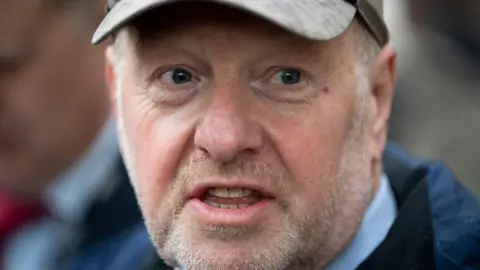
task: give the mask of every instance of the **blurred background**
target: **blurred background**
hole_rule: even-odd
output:
[[[476,0],[384,0],[386,20],[391,32],[391,38],[398,50],[399,63],[398,86],[391,122],[390,139],[400,144],[414,155],[431,159],[439,159],[447,163],[462,181],[478,195],[480,191],[480,97],[480,58],[480,1]]]

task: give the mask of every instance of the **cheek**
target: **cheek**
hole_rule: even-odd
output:
[[[174,178],[184,150],[187,144],[189,136],[189,132],[188,125],[179,121],[175,116],[169,115],[164,115],[151,105],[152,104],[136,97],[125,97],[123,110],[119,107],[119,123],[123,121],[125,132],[125,136],[123,145],[124,155],[128,164],[133,172],[132,180],[138,194],[139,200],[145,215],[152,218],[160,211],[164,208],[164,204],[167,200],[168,192]]]
[[[295,119],[283,119],[275,122],[275,125],[270,127],[273,141],[279,154],[285,166],[293,177],[299,190],[292,198],[300,209],[304,209],[311,208],[311,204],[328,204],[333,202],[338,193],[339,183],[344,146],[348,140],[348,135],[352,126],[350,121],[352,114],[346,111],[337,111],[331,110],[331,114],[323,114],[323,117],[295,117]]]
[[[315,133],[310,136],[296,137],[297,141],[292,138],[283,138],[288,141],[297,143],[283,144],[283,152],[288,154],[283,155],[285,164],[300,188],[299,192],[296,192],[293,197],[298,208],[305,209],[311,208],[311,205],[323,205],[322,209],[333,200],[338,186],[338,175],[340,170],[341,156],[341,152],[337,150],[341,145],[336,138],[324,138],[319,140],[320,136],[314,137]]]

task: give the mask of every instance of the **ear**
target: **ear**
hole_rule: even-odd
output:
[[[388,127],[388,123],[390,116],[391,110],[396,84],[396,52],[392,45],[388,44],[382,49],[375,62],[372,71],[371,85],[372,89],[371,96],[372,94],[371,115],[372,149],[371,149],[375,159],[380,161],[386,146]]]
[[[114,48],[112,44],[110,47],[109,45],[105,51],[106,64],[105,67],[105,76],[107,85],[109,89],[109,93],[111,104],[112,112],[115,117],[117,117],[118,112],[117,111],[117,87],[116,83],[117,81],[116,77],[115,68],[116,56]]]

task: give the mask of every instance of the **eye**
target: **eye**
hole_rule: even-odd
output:
[[[279,84],[291,85],[299,83],[302,81],[302,75],[300,71],[293,69],[285,69],[276,73],[272,76],[271,81],[272,83]]]
[[[186,84],[192,81],[193,79],[193,75],[188,71],[184,69],[174,69],[166,72],[161,75],[161,81],[165,83],[169,83],[177,85]]]
[[[184,103],[191,99],[198,91],[203,83],[201,79],[192,69],[176,66],[178,67],[172,67],[164,68],[153,73],[148,79],[148,84],[145,88],[150,98],[157,104],[170,105],[179,105]]]
[[[251,83],[252,89],[263,96],[278,102],[301,102],[307,99],[311,93],[313,93],[316,89],[312,83],[312,76],[308,71],[300,68],[289,66],[291,67],[284,67],[275,66],[268,68],[260,80],[256,80]]]

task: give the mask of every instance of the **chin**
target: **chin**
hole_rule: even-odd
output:
[[[260,269],[264,270],[285,269],[290,263],[298,246],[298,235],[294,233],[281,233],[278,227],[269,231],[266,228],[260,229],[218,226],[200,227],[188,223],[182,222],[183,224],[177,224],[169,234],[161,249],[161,257],[176,266],[180,266],[181,269],[196,270],[205,270],[203,269],[220,270],[230,269],[251,270]],[[283,231],[288,230],[289,232],[290,228],[283,228]]]

